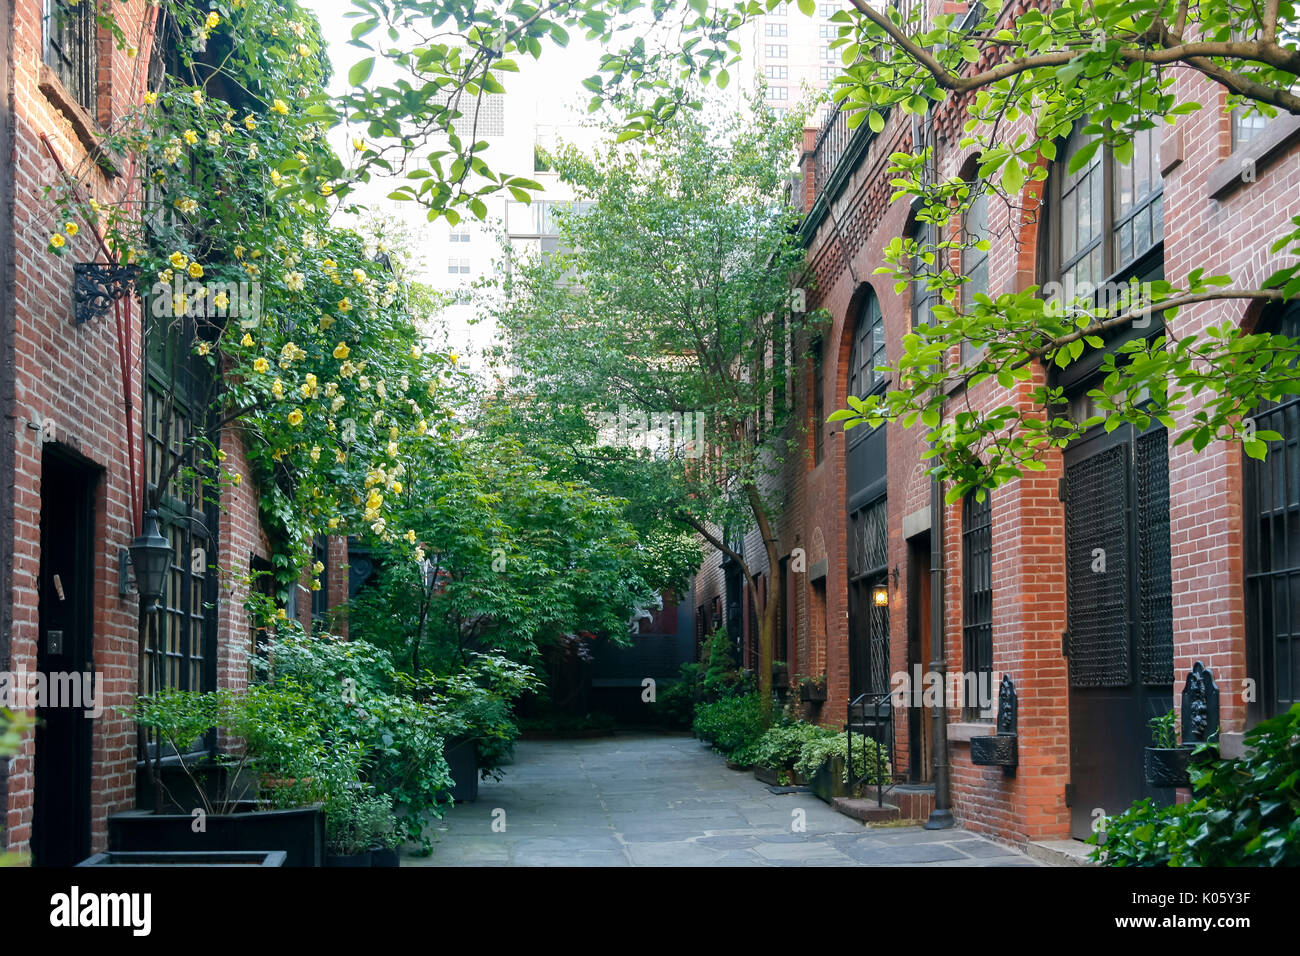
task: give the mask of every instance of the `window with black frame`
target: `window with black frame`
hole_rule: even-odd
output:
[[[986,493],[982,502],[975,491],[964,498],[962,514],[963,668],[963,686],[967,691],[965,711],[968,717],[993,717],[992,686],[992,603],[993,587],[992,564],[992,521],[991,494]],[[973,689],[982,697],[972,701],[969,696]]]
[[[824,374],[824,344],[819,338],[812,346],[812,379],[811,383],[812,401],[812,420],[814,465],[819,465],[824,457],[824,434],[826,419],[823,378]]]
[[[314,578],[311,599],[311,613],[313,622],[325,623],[330,608],[328,595],[329,555],[329,538],[317,535],[313,542],[313,562]]]
[[[886,372],[881,368],[886,362],[884,323],[879,301],[873,292],[868,292],[857,316],[850,357],[848,394],[863,398],[885,386]],[[866,432],[870,429],[862,428],[857,431]]]
[[[980,244],[986,244],[988,240],[988,193],[983,183],[978,182],[973,186],[974,194],[962,222],[962,273],[968,280],[962,287],[963,309],[968,311],[973,307],[976,295],[987,295],[989,291],[989,248],[980,248]],[[963,340],[961,348],[961,359],[964,364],[979,355],[983,349]]]
[[[217,581],[214,574],[219,514],[210,494],[205,494],[206,430],[214,383],[207,366],[194,353],[199,331],[195,318],[184,316],[149,317],[146,329],[147,369],[144,405],[145,476],[149,498],[156,500],[160,529],[174,549],[159,612],[154,615],[155,636],[146,646],[146,692],[161,687],[191,690],[212,690],[215,683],[215,662]]]
[[[912,301],[911,318],[912,329],[932,323],[932,308],[937,295],[930,287],[928,277],[934,270],[934,265],[926,262],[923,256],[928,253],[935,256],[934,245],[935,228],[933,223],[919,220],[914,223],[909,236],[917,246],[918,254],[913,256],[911,264],[912,274],[915,278],[911,288]]]
[[[44,0],[43,19],[44,48],[43,60],[53,70],[61,83],[74,100],[94,118],[96,113],[98,61],[98,28],[94,3],[90,0]]]

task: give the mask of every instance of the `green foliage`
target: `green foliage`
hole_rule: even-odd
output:
[[[369,784],[346,788],[325,804],[327,846],[331,854],[344,856],[362,853],[376,847],[393,848],[400,845],[401,837],[393,810],[391,798]]]
[[[815,741],[820,742],[844,736],[831,729],[805,721],[773,726],[766,731],[747,755],[752,757],[752,762],[768,769],[785,770],[794,768],[807,745]]]
[[[806,777],[811,777],[833,756],[838,756],[843,763],[843,779],[845,783],[868,775],[869,782],[888,782],[891,770],[887,753],[874,739],[858,734],[853,734],[853,764],[849,767],[848,752],[848,734],[840,732],[811,735],[809,740],[805,742],[795,763],[795,769]]]
[[[1152,734],[1152,747],[1160,749],[1172,749],[1178,747],[1178,740],[1176,716],[1174,710],[1170,709],[1166,714],[1151,718],[1148,722],[1148,726]]]
[[[1287,712],[1261,723],[1245,734],[1246,755],[1232,760],[1204,759],[1211,752],[1202,746],[1194,756],[1191,770],[1192,798],[1189,802],[1161,808],[1148,799],[1137,802],[1121,815],[1105,818],[1087,841],[1094,845],[1092,859],[1114,866],[1300,866],[1300,703]]]
[[[699,704],[696,708],[693,729],[696,735],[724,753],[730,753],[758,741],[764,731],[763,714],[758,694],[752,693]]]
[[[682,675],[679,679],[662,683],[657,689],[656,698],[651,706],[653,715],[661,726],[673,729],[688,730],[692,727],[696,698],[696,676],[698,672],[698,664],[690,663],[682,665]]]
[[[705,645],[707,656],[707,664],[700,683],[700,695],[702,700],[713,701],[735,694],[740,686],[742,678],[733,654],[733,641],[729,633],[724,627],[705,637]]]

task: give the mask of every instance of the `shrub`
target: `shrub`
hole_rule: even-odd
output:
[[[742,676],[732,653],[732,640],[725,628],[716,631],[706,639],[707,663],[700,683],[701,699],[707,701],[715,701],[724,697],[737,695],[740,690]]]
[[[683,665],[683,679],[667,682],[658,689],[652,708],[652,713],[659,724],[675,729],[691,729],[695,704],[695,683],[687,675],[687,668],[697,668],[697,665]]]
[[[1246,755],[1237,759],[1212,760],[1191,769],[1193,799],[1187,803],[1161,808],[1148,799],[1140,800],[1121,815],[1103,819],[1104,845],[1098,832],[1089,836],[1094,860],[1115,866],[1300,866],[1300,703],[1286,712],[1258,725],[1245,735]]]
[[[762,767],[779,770],[792,768],[798,760],[805,745],[813,741],[830,739],[839,736],[835,730],[804,721],[770,727],[753,746],[753,762]]]
[[[848,734],[841,732],[830,731],[825,734],[813,736],[802,747],[794,769],[805,777],[812,777],[832,756],[839,756],[843,763],[843,779],[846,784],[870,773],[872,781],[887,782],[891,770],[888,757],[884,750],[874,739],[854,733],[852,775],[848,763]]]
[[[730,753],[755,742],[762,736],[764,729],[759,698],[757,694],[747,694],[742,696],[725,697],[716,701],[701,703],[696,708],[693,729],[697,736],[710,743],[723,753]]]
[[[327,847],[333,855],[353,855],[363,853],[377,846],[392,848],[400,843],[391,799],[370,784],[346,789],[326,803],[325,810]]]

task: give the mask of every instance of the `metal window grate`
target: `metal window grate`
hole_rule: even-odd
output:
[[[1259,431],[1276,431],[1285,437],[1269,444],[1268,456],[1262,461],[1248,459],[1245,468],[1248,674],[1257,684],[1256,701],[1248,705],[1252,720],[1268,718],[1284,712],[1300,700],[1300,546],[1300,396],[1291,396],[1279,403],[1263,402],[1254,420]],[[1291,307],[1275,328],[1277,334],[1300,338],[1300,308]]]
[[[96,5],[92,0],[79,0],[75,3],[68,0],[46,0],[44,19],[44,60],[54,71],[65,88],[81,106],[94,116],[96,112],[98,57]]]
[[[1067,616],[1070,684],[1074,687],[1120,687],[1130,684],[1127,488],[1128,448],[1122,444],[1104,450],[1066,469]],[[1105,573],[1093,571],[1098,549],[1104,552]]]
[[[1168,686],[1174,682],[1172,601],[1167,433],[1164,428],[1158,428],[1136,439],[1136,463],[1137,532],[1140,620],[1140,675],[1143,684]]]
[[[969,673],[992,675],[992,609],[993,587],[992,564],[992,524],[991,495],[987,493],[982,503],[973,492],[966,497],[963,508],[963,527],[962,531],[963,553],[962,576],[963,599],[964,669]],[[981,680],[976,686],[984,687]]]

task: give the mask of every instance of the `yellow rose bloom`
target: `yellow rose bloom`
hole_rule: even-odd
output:
[[[459,356],[456,352],[451,352],[448,357],[452,364],[457,364]]]
[[[341,360],[347,359],[350,353],[350,349],[344,342],[339,342],[332,353],[335,358]]]
[[[278,399],[284,397],[284,388],[282,380],[277,378],[272,385],[272,394]]]
[[[187,268],[187,272],[190,277],[196,279],[202,278],[204,274],[204,270],[200,263],[195,262],[191,262]]]
[[[287,114],[289,111],[287,104],[282,100],[277,98],[273,102],[271,108],[272,111],[283,115]]]
[[[320,458],[321,450],[319,446],[313,446],[309,453],[309,456],[313,462],[318,462]]]
[[[299,56],[305,58],[311,55],[311,50],[306,44],[299,44],[297,47],[297,52]]]
[[[398,446],[396,442],[389,442],[386,449],[388,457],[392,458],[396,458],[398,454]]]
[[[209,130],[206,135],[207,144],[212,147],[216,147],[220,145],[221,141],[221,134],[216,130]]]
[[[234,473],[231,477],[232,484],[237,485],[241,484],[242,476],[238,473]]]
[[[392,491],[396,494],[400,494],[403,489],[403,484],[399,481],[394,481],[392,484]]]
[[[243,121],[245,128],[250,131],[255,130],[257,124],[255,118],[252,114],[248,114]]]
[[[242,338],[240,344],[245,347],[250,347],[254,345],[254,341],[249,333],[246,332]]]
[[[154,105],[157,100],[157,94],[152,91],[147,91],[144,96],[144,103],[147,105]]]
[[[220,17],[218,13],[214,12],[210,12],[205,19],[205,25],[209,30],[214,29],[220,24]]]
[[[339,524],[339,519],[336,517],[332,517],[328,520],[327,527],[332,530],[337,528]]]
[[[205,356],[209,354],[211,350],[211,344],[205,341],[201,341],[197,347],[197,353],[201,356]]]
[[[339,463],[346,463],[347,457],[346,452],[341,449],[336,449],[336,461]]]
[[[336,305],[340,312],[346,312],[351,311],[352,305],[348,297],[345,297]]]
[[[49,241],[50,246],[54,248],[61,248],[66,244],[66,240],[62,234],[51,234]]]
[[[65,224],[64,230],[68,237],[75,237],[79,231],[79,226],[74,222],[70,221]]]
[[[203,93],[198,89],[191,91],[191,98],[195,106],[202,106],[204,101]]]
[[[285,279],[286,286],[292,291],[298,292],[303,290],[305,286],[305,277],[301,272],[289,272]]]
[[[188,129],[183,132],[182,137],[188,145],[195,145],[198,141],[197,133],[192,129]]]
[[[354,138],[353,143],[354,149],[358,152],[363,152],[366,148],[366,144],[364,140],[360,138]]]
[[[287,420],[290,425],[297,428],[303,421],[303,416],[301,411],[297,409],[293,409],[287,417]]]
[[[169,262],[174,268],[181,269],[186,268],[189,262],[188,257],[179,251],[175,251],[169,257]]]
[[[217,307],[217,308],[222,310],[226,309],[229,303],[229,297],[225,290],[218,292],[214,299],[214,303]]]
[[[319,325],[322,331],[327,331],[334,325],[336,321],[334,317],[326,315],[322,315]]]
[[[263,374],[267,372],[269,368],[269,361],[263,357],[259,357],[254,362],[253,366],[255,371]]]
[[[414,544],[416,540],[416,535],[414,530],[408,530],[405,536],[408,542]]]

